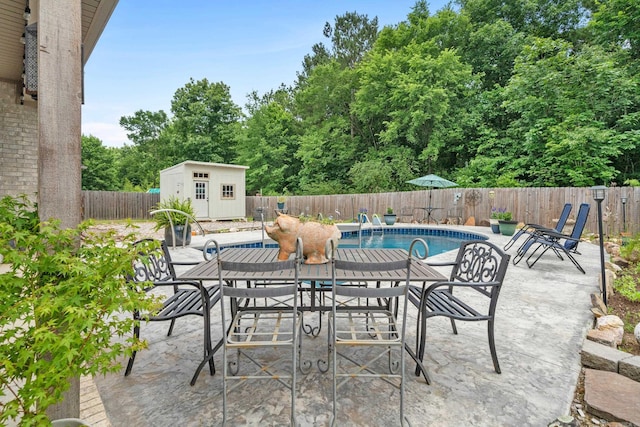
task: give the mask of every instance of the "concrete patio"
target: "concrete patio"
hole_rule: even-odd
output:
[[[458,335],[452,335],[448,318],[430,319],[428,323],[428,347],[424,362],[430,372],[432,384],[427,386],[423,378],[413,376],[414,363],[407,354],[406,416],[413,426],[546,426],[560,415],[568,414],[580,368],[580,351],[587,330],[592,324],[590,293],[598,292],[599,264],[599,247],[581,242],[577,258],[587,273],[582,275],[569,260],[561,261],[549,252],[530,270],[524,262],[509,267],[498,305],[496,320],[496,343],[502,374],[494,373],[489,351],[486,323],[458,322]],[[132,373],[126,379],[122,373],[94,378],[111,426],[203,426],[220,425],[222,420],[221,376],[204,370],[193,387],[188,384],[202,354],[202,320],[195,317],[178,320],[172,337],[166,337],[167,325],[161,322],[142,325],[142,337],[148,340],[151,349],[138,354]],[[399,425],[397,402],[399,391],[378,381],[362,385],[353,381],[342,389],[338,425],[367,426]],[[233,404],[228,425],[287,425],[289,419],[288,390],[273,382],[253,383],[235,390],[229,397]],[[321,374],[315,367],[309,374],[298,376],[297,420],[300,426],[327,426],[332,409],[331,374]],[[304,336],[303,360],[326,358],[326,332],[315,338]],[[221,243],[260,240],[261,231],[210,235]],[[485,227],[446,226],[451,228],[483,234],[502,247],[509,238],[493,234]],[[178,248],[172,251],[176,260],[201,259],[201,252],[190,248]],[[212,310],[212,337],[215,343],[221,336],[219,306]],[[430,257],[433,261],[454,259],[455,251]],[[222,369],[221,354],[217,353],[214,359],[218,370]],[[415,310],[409,311],[410,325],[415,324]],[[414,343],[415,333],[410,329],[407,342]],[[317,324],[318,316],[305,317]],[[514,247],[508,253],[515,255]]]

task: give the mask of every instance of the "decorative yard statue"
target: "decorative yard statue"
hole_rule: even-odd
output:
[[[295,252],[296,238],[301,237],[303,244],[303,255],[306,257],[305,264],[321,264],[328,261],[325,255],[326,242],[330,239],[334,241],[334,247],[337,247],[341,234],[336,225],[322,224],[314,221],[302,222],[297,218],[284,214],[278,213],[278,216],[274,222],[273,226],[264,225],[268,236],[279,243],[280,248],[278,256],[278,260],[287,260],[290,254]]]

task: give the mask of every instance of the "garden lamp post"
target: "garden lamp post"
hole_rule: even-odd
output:
[[[605,197],[607,187],[602,185],[600,186],[595,186],[591,187],[593,197],[597,204],[598,227],[600,251],[601,276],[603,301],[606,307],[607,301],[606,276],[605,270],[604,257],[604,248],[603,241],[604,237],[603,230],[602,211],[601,204]]]
[[[622,195],[621,200],[623,207],[622,216],[623,214],[623,232],[627,233],[626,232],[626,207],[627,197]]]

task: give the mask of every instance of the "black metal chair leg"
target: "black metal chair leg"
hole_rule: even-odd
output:
[[[177,319],[172,319],[170,323],[170,326],[168,331],[167,336],[171,336],[172,334],[173,329],[175,324],[175,320]]]
[[[493,363],[495,371],[500,374],[501,372],[498,360],[495,346],[494,323],[491,319],[488,322],[488,334],[490,350]]]
[[[137,352],[138,351],[134,350],[127,364],[127,367],[125,371],[125,376],[129,375],[132,369],[135,359]],[[140,327],[138,326],[134,326],[134,335],[135,339],[139,339],[140,331]]]

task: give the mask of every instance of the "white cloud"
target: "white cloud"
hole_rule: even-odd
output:
[[[126,132],[119,124],[115,124],[96,122],[82,123],[82,134],[86,136],[94,136],[100,139],[105,147],[121,147],[126,143],[130,143],[127,137]]]

